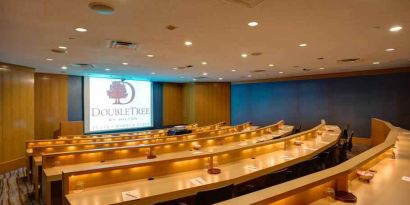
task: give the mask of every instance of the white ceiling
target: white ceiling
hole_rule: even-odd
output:
[[[115,8],[115,14],[107,16],[97,14],[88,7],[90,0],[0,0],[0,61],[37,68],[37,72],[62,73],[61,65],[68,66],[66,73],[76,75],[98,74],[135,77],[156,80],[186,82],[206,71],[210,81],[217,81],[220,76],[226,81],[237,81],[351,71],[410,66],[410,0],[266,0],[255,7],[251,8],[224,0],[107,0],[98,2],[107,2]],[[106,47],[106,39],[136,42],[140,45],[138,51],[110,49]],[[69,65],[73,63],[93,63],[97,68],[90,70],[80,70]],[[49,50],[60,45],[68,46],[68,54],[56,54]],[[362,58],[362,62],[342,64],[336,61],[345,58]],[[261,56],[250,56],[244,60],[240,53],[263,52]],[[389,27],[400,25],[404,28],[398,33],[389,32]],[[175,71],[171,68],[193,64],[193,68]],[[83,27],[89,29],[85,34],[74,31],[75,27]],[[259,21],[259,26],[252,28],[246,24],[251,21]],[[262,73],[254,73],[249,78],[250,70],[267,69]],[[179,27],[171,32],[165,28],[169,24]],[[190,48],[184,45],[185,40],[191,40],[194,44]],[[394,52],[385,52],[386,48],[396,48]],[[299,47],[299,43],[308,43],[307,47]],[[147,58],[146,54],[154,54],[155,58]],[[372,65],[373,61],[380,61],[380,65]],[[208,62],[206,66],[201,65],[202,60]],[[128,62],[129,66],[124,66],[121,62]],[[272,68],[267,65],[271,63],[276,65]],[[302,68],[313,69],[307,72]],[[321,56],[325,60],[316,60]],[[46,58],[54,59],[51,63]],[[277,74],[280,70],[285,74]],[[76,38],[69,41],[69,37]],[[320,71],[320,67],[327,68]]]

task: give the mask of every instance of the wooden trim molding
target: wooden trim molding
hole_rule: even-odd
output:
[[[367,70],[360,71],[346,72],[333,73],[323,74],[308,75],[302,76],[295,76],[279,78],[273,78],[256,80],[246,81],[242,81],[232,82],[232,84],[242,84],[253,83],[274,82],[292,81],[307,80],[315,80],[319,79],[338,78],[351,77],[366,76],[370,76],[388,74],[402,73],[406,73],[410,72],[410,67],[406,67],[402,68],[391,68],[387,69]]]
[[[0,163],[0,174],[3,174],[22,167],[26,166],[26,159],[25,157],[22,157],[12,160]]]

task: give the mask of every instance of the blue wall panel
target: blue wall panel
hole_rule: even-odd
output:
[[[68,120],[71,121],[83,121],[83,77],[79,76],[68,76]]]
[[[232,124],[238,124],[247,121],[251,121],[257,125],[267,125],[277,121],[283,119],[290,124],[297,125],[302,124],[302,129],[308,129],[319,123],[321,119],[326,119],[327,123],[343,126],[350,124],[351,128],[356,131],[356,136],[366,137],[370,135],[370,118],[375,117],[390,121],[398,126],[410,128],[410,73],[356,77],[312,80],[281,82],[241,84],[232,84],[231,100],[231,116]]]

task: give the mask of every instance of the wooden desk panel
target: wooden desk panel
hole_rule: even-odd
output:
[[[210,175],[203,169],[194,170],[181,173],[173,173],[156,177],[155,180],[149,181],[143,179],[87,188],[83,192],[75,193],[75,188],[66,196],[67,200],[70,204],[111,204],[122,203],[121,191],[138,190],[142,198],[138,200],[125,203],[123,204],[149,204],[154,202],[178,198],[194,194],[199,191],[217,187],[232,183],[237,184],[268,173],[297,163],[306,160],[331,146],[335,144],[341,131],[336,127],[331,127],[337,132],[327,133],[321,137],[317,137],[313,136],[304,138],[304,146],[293,146],[289,143],[287,150],[279,149],[273,152],[256,155],[256,159],[249,159],[252,154],[248,155],[246,158],[218,165],[222,172],[220,175]],[[242,144],[240,148],[224,147],[216,151],[222,159],[225,153],[245,151]],[[205,186],[193,186],[189,180],[196,177],[201,177],[208,182]],[[250,148],[255,148],[263,146],[269,146],[275,142],[273,140],[249,145]],[[257,166],[258,170],[254,172],[243,168],[247,165]],[[190,163],[188,162],[180,162],[181,164],[174,164],[173,170],[177,166],[184,166],[183,163]],[[98,177],[98,172],[87,177]],[[65,181],[72,174],[68,173],[64,177]],[[73,180],[78,177],[81,178],[81,175],[76,175],[69,180]],[[128,172],[120,172],[116,173],[123,175]],[[295,139],[289,136],[288,140]],[[140,174],[140,170],[136,172]]]

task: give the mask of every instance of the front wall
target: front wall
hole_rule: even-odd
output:
[[[35,139],[51,139],[59,135],[59,127],[61,121],[67,121],[68,117],[68,102],[67,98],[68,94],[68,79],[67,75],[50,74],[36,73],[35,76]]]

